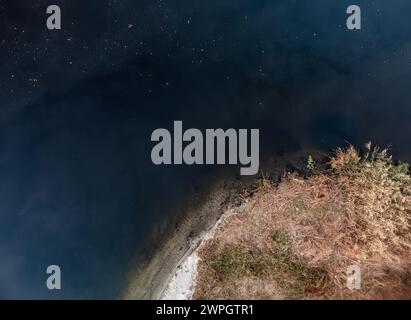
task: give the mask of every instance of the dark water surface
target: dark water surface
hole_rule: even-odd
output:
[[[50,1],[7,0],[0,6],[0,298],[115,298],[121,290],[132,258],[153,228],[170,218],[170,208],[187,199],[214,168],[178,166],[156,167],[151,162],[151,131],[160,127],[172,128],[173,120],[183,120],[184,128],[260,128],[262,157],[298,150],[307,145],[326,151],[349,142],[358,145],[370,140],[382,145],[391,145],[394,156],[410,162],[411,112],[411,1],[357,0],[363,11],[363,27],[361,31],[348,31],[345,26],[346,8],[353,1],[292,1],[288,0],[122,1],[53,1],[62,7],[62,31],[48,31],[45,27],[45,9]],[[63,291],[48,291],[45,285],[46,266],[57,263],[62,269]]]

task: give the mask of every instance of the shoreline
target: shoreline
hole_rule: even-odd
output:
[[[244,181],[230,179],[227,175],[220,174],[213,179],[213,181],[206,186],[207,192],[187,208],[181,219],[171,231],[162,235],[157,238],[157,245],[155,250],[151,250],[151,254],[137,263],[135,267],[130,268],[127,285],[120,294],[119,299],[129,300],[140,299],[157,300],[162,298],[163,294],[180,265],[198,248],[202,241],[202,237],[213,228],[224,212],[233,195],[237,195],[239,188],[244,186]]]
[[[256,182],[256,177],[247,177],[235,178],[235,173],[226,171],[215,175],[205,186],[206,191],[186,208],[175,228],[151,240],[157,243],[154,250],[151,250],[147,257],[137,263],[135,267],[130,268],[127,285],[122,291],[119,298],[128,300],[141,299],[157,300],[162,299],[177,299],[179,295],[183,299],[193,293],[188,289],[195,280],[195,271],[198,260],[196,255],[199,248],[215,231],[232,210],[241,211],[243,202],[237,207],[240,191],[248,188]],[[285,154],[281,156],[274,156],[269,158],[261,165],[262,169],[270,167],[273,177],[281,177],[288,163],[298,164],[303,153],[299,151]],[[176,288],[181,287],[188,293],[184,296],[177,292]],[[314,155],[318,153],[313,150]]]
[[[160,295],[160,300],[191,300],[195,289],[197,273],[197,266],[200,259],[198,252],[206,241],[213,238],[218,228],[230,217],[239,213],[231,208],[227,208],[211,228],[201,233],[193,243],[192,249],[186,253],[175,267],[168,280],[164,285],[164,288]]]

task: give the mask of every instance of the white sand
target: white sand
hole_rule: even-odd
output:
[[[199,258],[196,251],[195,251],[187,257],[178,267],[165,290],[161,298],[163,300],[187,300],[191,299],[195,288],[195,281],[196,277],[198,260]]]
[[[212,228],[212,229],[202,234],[193,243],[193,247],[192,252],[185,256],[175,270],[171,278],[161,296],[161,300],[191,300],[195,289],[197,269],[199,258],[198,251],[205,241],[213,237],[217,229],[227,218],[236,213],[236,212],[230,209],[224,213]]]

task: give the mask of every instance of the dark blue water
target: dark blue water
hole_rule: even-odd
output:
[[[349,142],[358,145],[370,140],[384,146],[391,145],[395,157],[411,161],[409,142],[411,134],[411,44],[410,1],[355,1],[363,10],[363,30],[354,32],[345,29],[346,7],[353,1],[264,1],[260,0],[154,1],[54,1],[62,7],[63,30],[50,32],[45,27],[45,11],[48,1],[8,0],[1,3],[0,89],[0,298],[115,298],[123,287],[134,255],[144,249],[145,241],[153,229],[171,218],[172,208],[186,201],[217,167],[156,166],[151,163],[151,132],[158,127],[172,128],[173,120],[183,120],[184,127],[209,128],[260,128],[262,157],[300,150],[307,145],[326,151]],[[45,285],[46,267],[51,264],[61,265],[63,291],[48,291]]]

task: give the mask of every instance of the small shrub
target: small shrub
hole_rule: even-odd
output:
[[[315,167],[315,162],[311,154],[309,154],[307,160],[307,164],[306,166],[309,171],[313,171]]]

